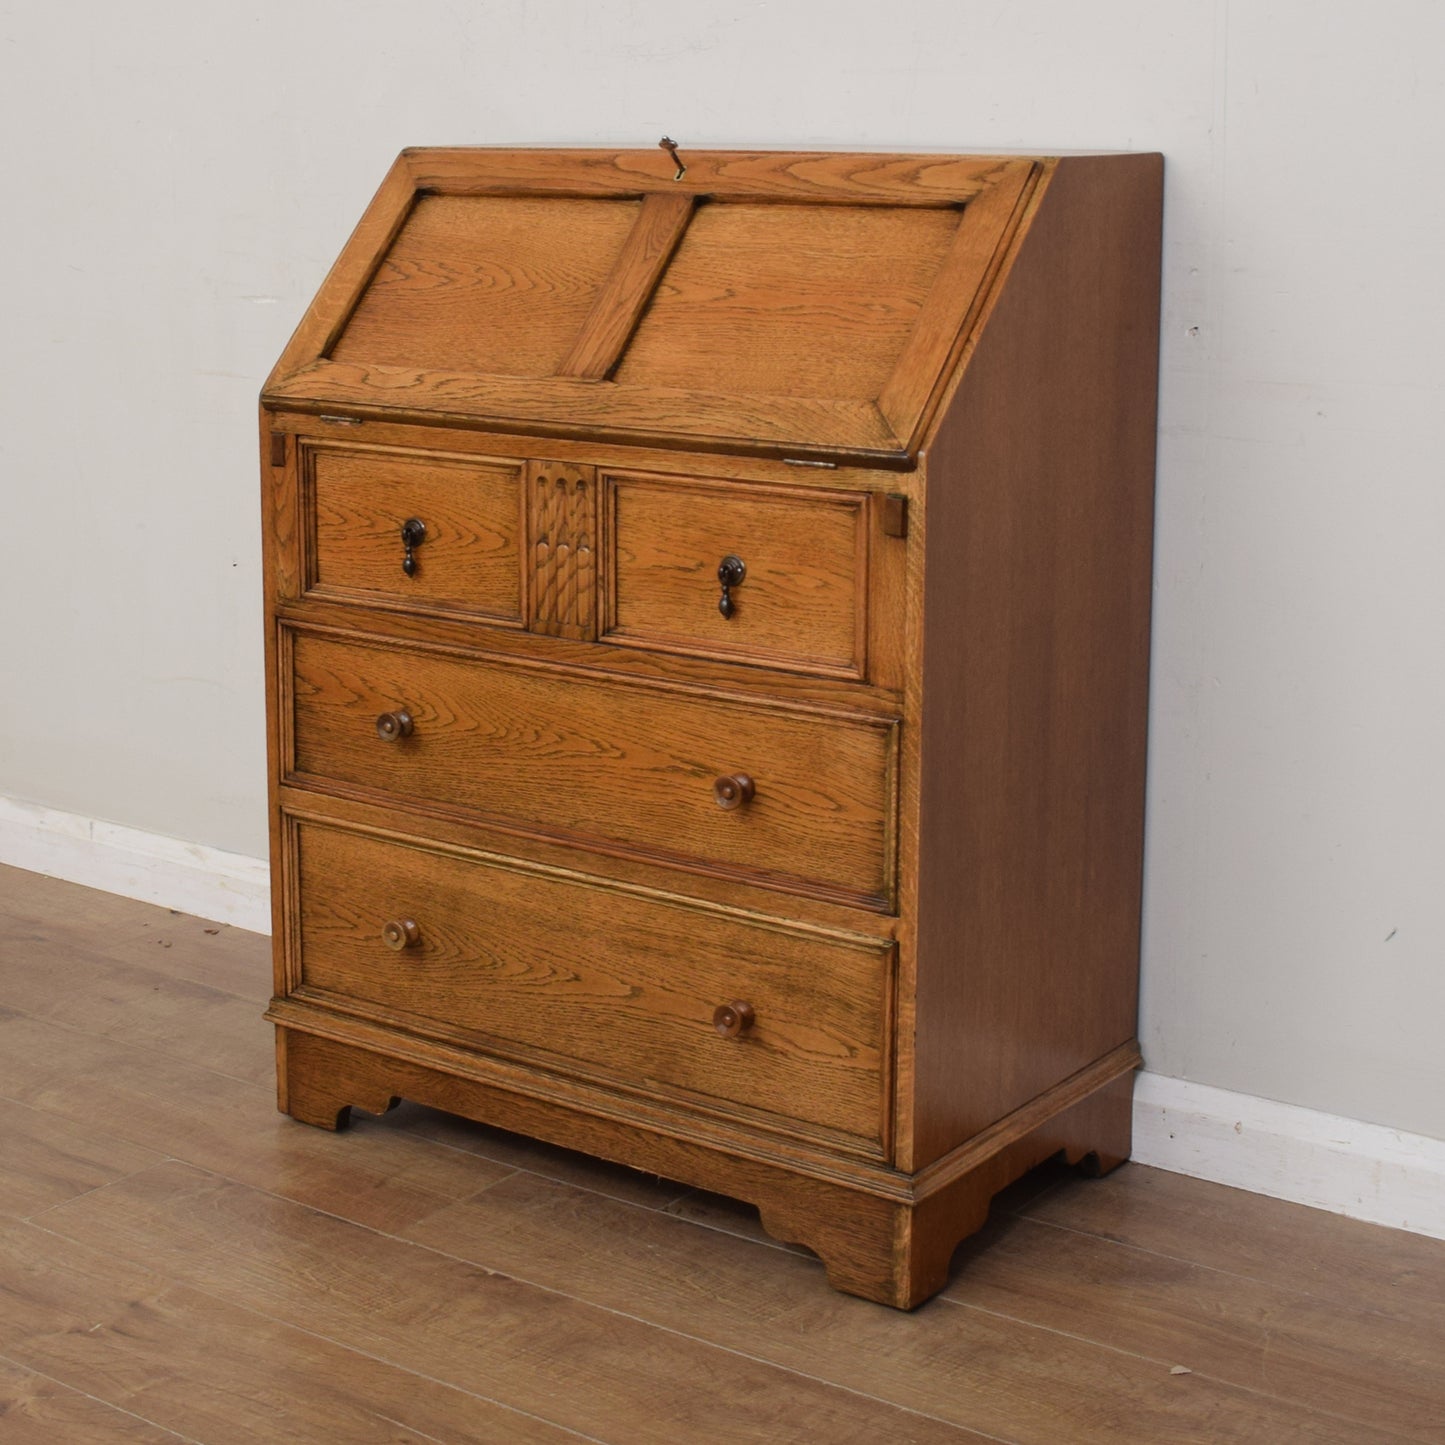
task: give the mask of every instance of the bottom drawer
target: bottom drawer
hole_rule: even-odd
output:
[[[892,944],[882,940],[809,930],[496,858],[475,859],[310,822],[293,822],[288,838],[300,879],[299,993],[413,1031],[478,1045],[487,1052],[674,1098],[717,1112],[755,1111],[791,1133],[841,1132],[878,1154],[884,1140]]]

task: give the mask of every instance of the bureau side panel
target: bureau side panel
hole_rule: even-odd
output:
[[[926,454],[927,483],[913,1167],[928,1163],[1134,1036],[1136,1032],[1156,413],[1162,159],[1156,155],[1063,159],[1052,168],[988,320]]]

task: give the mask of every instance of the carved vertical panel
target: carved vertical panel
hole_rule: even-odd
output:
[[[579,640],[594,640],[597,634],[597,578],[598,513],[595,469],[561,463],[533,462],[528,467],[528,507],[532,565],[530,631]]]

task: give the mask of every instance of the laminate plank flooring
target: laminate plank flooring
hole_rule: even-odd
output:
[[[999,1197],[988,1230],[960,1250],[945,1294],[907,1316],[829,1291],[813,1256],[767,1238],[748,1206],[409,1104],[333,1137],[275,1114],[270,1030],[259,1017],[269,990],[269,944],[254,934],[0,867],[0,1445],[89,1441],[485,1442],[967,1442],[1445,1442],[1445,1244],[1130,1165],[1097,1183],[1048,1166]]]

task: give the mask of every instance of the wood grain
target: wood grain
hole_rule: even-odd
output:
[[[319,1209],[343,1212],[379,1229],[394,1229],[500,1178],[508,1171],[479,1158],[394,1134],[380,1138],[374,1151],[343,1166],[344,1152],[332,1136],[298,1127],[274,1111],[274,1092],[147,1049],[132,1048],[86,1032],[61,1028],[0,1007],[0,1099],[16,1101],[46,1115],[105,1132],[118,1140],[218,1171]],[[270,1054],[267,1030],[258,1026],[251,1035],[258,1054]]]
[[[946,157],[418,150],[399,163],[417,195],[398,230],[367,220],[374,267],[339,343],[272,380],[267,426],[303,453],[338,417],[355,442],[514,460],[527,496],[517,605],[526,628],[476,627],[439,609],[410,617],[386,589],[272,595],[271,699],[280,1102],[294,1116],[332,1129],[351,1107],[381,1112],[402,1095],[756,1200],[771,1232],[817,1249],[835,1286],[909,1309],[945,1282],[955,1241],[983,1223],[994,1195],[1054,1151],[1112,1168],[1129,1154],[1137,965],[1159,242],[1159,157]],[[722,1073],[687,1047],[711,1003],[788,1029],[735,1039],[762,1068]],[[270,468],[273,574],[283,584],[297,573],[292,464]],[[785,961],[793,994],[759,962],[756,929],[808,943]],[[804,1019],[821,1028],[822,1055],[859,1061],[855,1076],[822,1081]],[[388,497],[336,505],[339,528],[363,534]],[[888,983],[860,990],[857,960],[887,953]],[[718,562],[743,558],[719,613]],[[383,923],[402,947],[400,960],[375,956]]]
[[[883,1126],[890,949],[868,939],[845,943],[778,926],[755,927],[737,916],[672,906],[618,891],[462,859],[305,824],[296,832],[301,898],[301,992],[429,1032],[474,1041],[491,1052],[541,1059],[562,1070],[666,1091],[695,1106],[760,1111],[788,1130],[801,1124],[853,1135],[879,1149]],[[720,1037],[711,1021],[716,1005],[745,997],[758,1013],[756,1025],[739,1041]],[[398,954],[381,942],[384,921],[403,916],[417,920],[421,943]]]
[[[394,366],[427,366],[469,374],[537,378],[554,375],[586,320],[640,215],[638,201],[560,197],[469,197],[428,194],[419,197],[329,355],[336,363],[363,362]]]
[[[1396,1439],[1375,1425],[1335,1420],[1208,1375],[1170,1376],[1171,1357],[1153,1348],[1122,1354],[1092,1342],[1087,1323],[1070,1335],[940,1301],[907,1318],[883,1314],[862,1302],[815,1288],[819,1266],[811,1260],[523,1173],[470,1200],[440,1212],[407,1232],[410,1237],[475,1264],[560,1289],[602,1307],[636,1310],[641,1300],[649,1318],[713,1343],[756,1353],[872,1396],[898,1400],[919,1412],[1008,1441],[1055,1442],[1234,1440],[1354,1441]]]
[[[684,236],[614,374],[618,386],[726,392],[743,396],[803,396],[839,400],[876,401],[887,382],[951,245],[960,220],[959,210],[734,203],[701,206]]]
[[[788,887],[818,886],[879,907],[891,891],[889,758],[894,729],[879,722],[696,696],[657,687],[611,686],[580,676],[296,633],[294,775],[312,785],[348,785],[390,798],[462,809],[530,831],[550,832],[583,843],[593,837],[624,843],[655,858],[679,855]],[[726,813],[712,795],[716,776],[743,770],[756,780],[757,795],[748,806]],[[373,724],[378,714],[403,707],[416,719],[413,735],[395,744],[378,741]]]
[[[965,1265],[947,1289],[948,1299],[1062,1332],[1086,1327],[1092,1337],[1114,1348],[1166,1359],[1205,1375],[1346,1418],[1368,1420],[1407,1439],[1436,1442],[1445,1436],[1445,1375],[1441,1369],[1445,1334],[1422,1332],[1413,1321],[1393,1320],[1368,1310],[1323,1302],[1310,1296],[1025,1219],[1002,1222],[966,1248]]]
[[[0,1207],[36,1212],[36,1224],[0,1220],[0,1437],[35,1442],[179,1438],[216,1445],[275,1439],[315,1442],[510,1441],[718,1439],[718,1417],[694,1409],[699,1392],[730,1410],[735,1391],[761,1402],[743,1420],[756,1439],[811,1439],[814,1402],[825,1430],[860,1408],[855,1440],[991,1438],[1025,1442],[1269,1441],[1350,1445],[1428,1438],[1439,1395],[1445,1244],[1132,1165],[1091,1184],[1048,1170],[997,1198],[991,1228],[955,1260],[948,1294],[907,1317],[822,1289],[816,1261],[768,1243],[751,1210],[679,1185],[412,1105],[356,1124],[350,1140],[327,1137],[325,1191],[316,1165],[282,1153],[263,1190],[294,1186],[319,1210],[415,1235],[422,1251],[232,1185],[188,1192],[189,1171],[156,1179],[159,1150],[194,1151],[199,1108],[215,1110],[218,1134],[247,1135],[272,1112],[264,1090],[206,1092],[204,1068],[170,1069],[163,1048],[126,1049],[99,1012],[70,1028],[25,1021],[5,1000],[31,965],[12,937],[40,917],[98,970],[148,947],[178,977],[206,968],[251,994],[265,972],[265,940],[230,929],[226,946],[199,919],[0,868],[0,1091],[27,1079],[31,1102],[0,1107]],[[436,1195],[426,1214],[407,1213],[373,1166],[398,1140],[495,1167]],[[214,1164],[244,1170],[252,1145],[236,1141]],[[220,1041],[232,1023],[200,1019],[196,1038]],[[244,1027],[260,1053],[269,1032],[257,1014]],[[141,1003],[123,993],[108,999],[117,1021]],[[684,1338],[652,1373],[656,1339]],[[132,1127],[155,1132],[156,1148],[127,1140]],[[1041,1231],[1064,1237],[1057,1249],[1029,1243]],[[322,1137],[281,1120],[278,1129],[304,1139]],[[989,1296],[959,1303],[972,1285]]]
[[[612,272],[596,296],[593,307],[569,353],[558,367],[558,375],[595,379],[607,378],[615,367],[661,275],[683,235],[694,209],[694,198],[684,193],[652,192],[645,197],[634,228],[625,241]]]
[[[535,461],[528,465],[526,477],[528,520],[530,610],[527,623],[532,632],[579,641],[592,641],[597,633],[599,550],[598,500],[595,469],[562,463]]]
[[[8,1100],[0,1110],[0,1216],[22,1219],[159,1162],[164,1155],[114,1137],[106,1131],[62,1119]]]
[[[40,921],[15,926],[10,937],[27,966],[16,972],[7,989],[8,1004],[36,1018],[101,1035],[136,1047],[156,1049],[237,1079],[264,1085],[269,1079],[273,1063],[255,1044],[249,1025],[256,1015],[256,1002],[187,978],[175,978],[153,964],[174,951],[174,940],[153,939],[140,964],[119,959],[80,929],[53,928]]]
[[[187,1287],[118,1256],[108,1242],[90,1248],[36,1226],[0,1227],[0,1286],[7,1304],[0,1326],[0,1352],[79,1391],[111,1401],[189,1440],[214,1445],[250,1445],[259,1441],[408,1445],[438,1441],[474,1442],[515,1441],[520,1445],[560,1445],[577,1437],[460,1388],[447,1386],[219,1299],[202,1288]],[[1,1414],[0,1437],[10,1441],[10,1417]],[[73,1436],[57,1432],[49,1441],[69,1443]]]
[[[923,787],[919,847],[917,1080],[914,1167],[928,1161],[1134,1034],[1139,937],[1152,531],[1160,180],[1157,156],[1061,162],[1048,183],[927,457],[927,545],[921,727]]]
[[[403,153],[393,163],[270,374],[267,387],[329,354],[412,209],[416,192],[409,158]]]
[[[874,1445],[879,1440],[958,1441],[959,1428],[581,1302],[430,1250],[380,1235],[184,1166],[168,1163],[102,1193],[53,1211],[47,1218],[52,1231],[83,1244],[106,1244],[142,1264],[236,1304],[425,1374],[435,1380],[501,1398],[551,1423],[631,1445],[670,1445],[717,1440],[718,1419],[726,1419],[729,1440],[773,1445],[780,1439],[820,1438],[843,1445]]]
[[[485,376],[435,366],[338,359],[318,361],[268,385],[262,399],[269,405],[299,412],[325,413],[336,410],[381,421],[483,426],[542,437],[575,437],[582,427],[597,439],[791,458],[815,458],[906,466],[910,458],[871,400],[816,398],[792,392],[771,396],[666,388],[646,388],[560,377],[539,381],[507,376]]]
[[[398,164],[406,166],[415,187],[461,195],[554,190],[566,194],[625,195],[661,191],[727,199],[763,196],[783,200],[937,206],[968,200],[1012,162],[1013,157],[904,154],[764,151],[740,152],[682,149],[687,171],[679,181],[672,159],[656,147],[625,151],[467,147],[405,150]]]
[[[1445,1247],[1439,1240],[1350,1219],[1207,1181],[1134,1165],[1111,1179],[1108,1189],[1089,1189],[1083,1181],[1065,1179],[1024,1209],[1026,1217],[1271,1286],[1302,1293],[1333,1307],[1368,1311],[1412,1323],[1426,1340],[1438,1340],[1445,1351]]]
[[[827,492],[816,488],[742,487],[732,481],[604,472],[604,510],[608,525],[605,640],[654,649],[690,652],[848,678],[867,675],[869,576],[867,494]],[[735,611],[725,618],[719,609],[718,566],[726,555],[738,555],[747,567],[744,583],[730,592]]]
[[[299,464],[308,533],[307,593],[422,612],[460,612],[518,626],[522,625],[522,469],[514,463],[482,463],[441,452],[418,456],[365,448],[304,444]],[[425,523],[425,541],[414,550],[415,570],[409,577],[403,569],[402,523],[413,517]]]
[[[1018,210],[1036,177],[1038,167],[1022,159],[1001,171],[981,195],[967,206],[914,325],[878,398],[879,409],[895,434],[906,440],[909,451],[916,449],[933,400],[944,390],[951,373],[950,358],[969,330],[965,318],[977,314],[986,297],[996,268],[1012,239]]]
[[[62,1440],[68,1445],[108,1445],[115,1441],[138,1442],[142,1445],[165,1445],[185,1439],[129,1412],[112,1406],[0,1356],[0,1416],[7,1445],[53,1445]]]
[[[270,995],[269,941],[260,934],[16,868],[0,865],[0,914],[8,931],[30,938],[32,945],[52,944],[111,961],[138,964],[165,977],[199,984],[263,1004]],[[21,968],[26,954],[17,946],[6,954]]]

